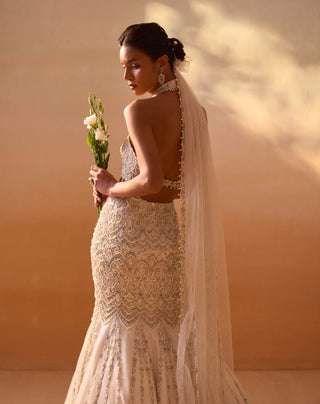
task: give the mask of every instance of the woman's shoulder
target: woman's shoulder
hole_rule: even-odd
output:
[[[126,119],[129,118],[133,119],[136,118],[143,117],[145,120],[148,116],[152,116],[153,112],[156,110],[155,99],[157,97],[152,97],[148,98],[142,99],[137,99],[133,101],[124,108],[124,115]]]
[[[155,103],[156,99],[156,97],[148,97],[150,98],[140,99],[136,99],[129,104],[124,108],[124,113],[132,113],[139,112],[145,110],[151,109]]]

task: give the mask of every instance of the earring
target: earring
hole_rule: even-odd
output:
[[[160,66],[160,73],[158,77],[158,80],[160,84],[160,87],[164,87],[163,86],[165,82],[165,76],[162,71],[162,69]]]

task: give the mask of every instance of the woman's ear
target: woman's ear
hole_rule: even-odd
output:
[[[159,66],[159,68],[161,67],[164,72],[168,67],[169,65],[169,60],[168,55],[165,54],[161,56],[157,59],[157,62]]]

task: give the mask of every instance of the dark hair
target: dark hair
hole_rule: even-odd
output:
[[[173,68],[174,62],[178,59],[183,61],[185,57],[185,53],[183,48],[183,44],[176,38],[168,38],[168,35],[162,27],[156,23],[152,22],[153,23],[143,23],[131,25],[124,30],[118,40],[120,46],[129,46],[134,47],[144,52],[154,60],[165,54],[168,56],[171,68]]]

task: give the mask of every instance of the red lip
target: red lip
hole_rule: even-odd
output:
[[[137,86],[138,85],[130,84],[129,86],[131,90],[134,90]]]

